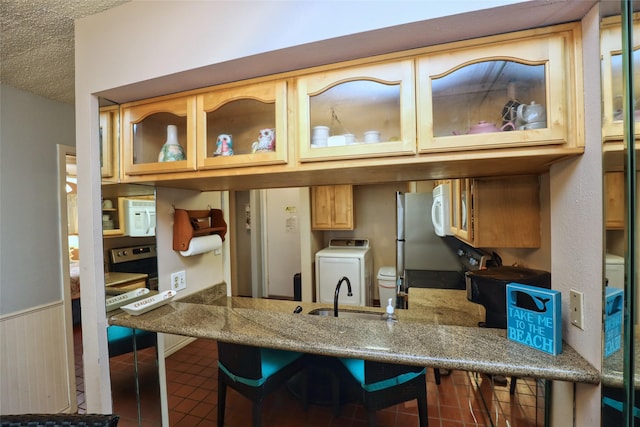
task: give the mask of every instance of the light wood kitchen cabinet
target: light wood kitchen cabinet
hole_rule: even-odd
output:
[[[605,225],[607,229],[624,229],[625,224],[624,203],[624,172],[610,172],[605,174],[605,178],[604,195],[606,203],[605,204]]]
[[[147,183],[206,191],[234,188],[256,188],[301,187],[349,182],[380,182],[420,180],[457,176],[479,176],[539,173],[555,162],[584,152],[584,129],[581,60],[580,23],[562,25],[428,47],[282,73],[121,105],[120,181],[127,183]],[[177,139],[187,159],[161,162],[157,157],[167,137],[169,125],[177,126]],[[502,125],[503,114],[516,115],[518,102],[530,123],[515,121],[516,130],[469,133]],[[275,130],[276,141],[273,147],[259,150],[261,130]],[[226,144],[218,144],[218,136],[227,135]]]
[[[141,175],[196,170],[196,99],[195,95],[175,97],[166,97],[124,104],[121,109],[122,119],[122,164],[124,177],[131,175]],[[170,126],[175,126],[177,141],[183,151],[183,159],[161,161],[159,155],[171,132]]]
[[[125,235],[124,204],[125,198],[121,197],[103,199],[102,216],[103,214],[103,236],[121,236]],[[106,207],[104,204],[104,200],[109,200],[111,207]]]
[[[455,179],[450,181],[450,228],[453,235],[467,242],[472,241],[472,236],[468,222],[468,218],[471,218],[471,204],[467,202],[471,193],[471,179]]]
[[[453,235],[475,247],[536,248],[540,246],[540,220],[539,177],[534,175],[526,176],[452,180],[450,213],[451,217],[451,230]]]
[[[118,142],[119,126],[119,106],[115,105],[114,106],[100,107],[99,120],[99,129],[100,153],[101,155],[100,160],[102,181],[106,183],[113,183],[118,182],[119,178],[118,160],[119,146]]]
[[[576,110],[582,92],[576,68],[579,63],[579,51],[575,47],[573,30],[577,27],[567,27],[566,31],[547,33],[533,30],[528,32],[485,38],[478,44],[469,41],[453,44],[444,51],[425,55],[416,59],[419,153],[511,147],[528,147],[542,145],[561,145],[572,147],[584,144],[578,136],[582,133]]]
[[[622,142],[623,134],[623,96],[622,65],[621,25],[619,17],[603,18],[601,35],[602,87],[603,113],[603,120],[602,127],[604,141],[620,142],[615,148],[605,146],[605,150],[612,149],[623,150]],[[640,13],[635,13],[633,21],[633,48],[631,60],[634,66],[634,75],[632,79],[636,82],[640,82]],[[634,109],[636,143],[640,137],[640,85],[635,83],[633,97],[635,102]]]
[[[297,129],[299,158],[301,162],[404,155],[416,154],[415,113],[415,88],[412,58],[325,71],[296,78],[297,106]]]
[[[312,208],[311,206],[312,223],[311,228],[314,230],[350,230],[354,229],[353,187],[350,185],[331,185],[327,186],[316,186],[311,188],[312,193],[311,198]]]
[[[240,167],[273,164],[283,164],[287,162],[288,147],[287,134],[287,80],[279,80],[239,86],[235,85],[205,93],[197,96],[197,166],[198,170]],[[227,134],[233,144],[225,149],[223,140]]]

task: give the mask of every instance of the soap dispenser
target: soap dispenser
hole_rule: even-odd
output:
[[[386,313],[383,314],[383,319],[387,320],[389,322],[393,322],[397,321],[397,317],[395,313],[395,309],[393,305],[393,300],[394,299],[390,298],[388,300],[388,304],[386,308]]]

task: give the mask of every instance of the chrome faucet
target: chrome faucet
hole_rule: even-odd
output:
[[[349,279],[345,276],[341,278],[337,284],[335,291],[334,300],[334,317],[338,317],[338,301],[340,288],[343,281],[346,281],[348,291],[347,296],[353,296],[352,291],[351,285]]]

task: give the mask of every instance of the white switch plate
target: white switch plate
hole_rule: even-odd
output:
[[[570,320],[571,324],[583,330],[584,330],[584,314],[583,310],[584,302],[584,294],[581,292],[574,289],[570,289]]]
[[[178,271],[171,274],[171,289],[177,291],[181,290],[186,289],[186,274],[185,270],[180,270],[182,271]]]

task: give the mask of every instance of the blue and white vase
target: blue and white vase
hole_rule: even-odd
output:
[[[174,161],[185,160],[186,158],[183,148],[178,142],[177,135],[177,126],[173,125],[167,125],[167,139],[165,143],[161,149],[158,158],[158,162],[169,162]]]

